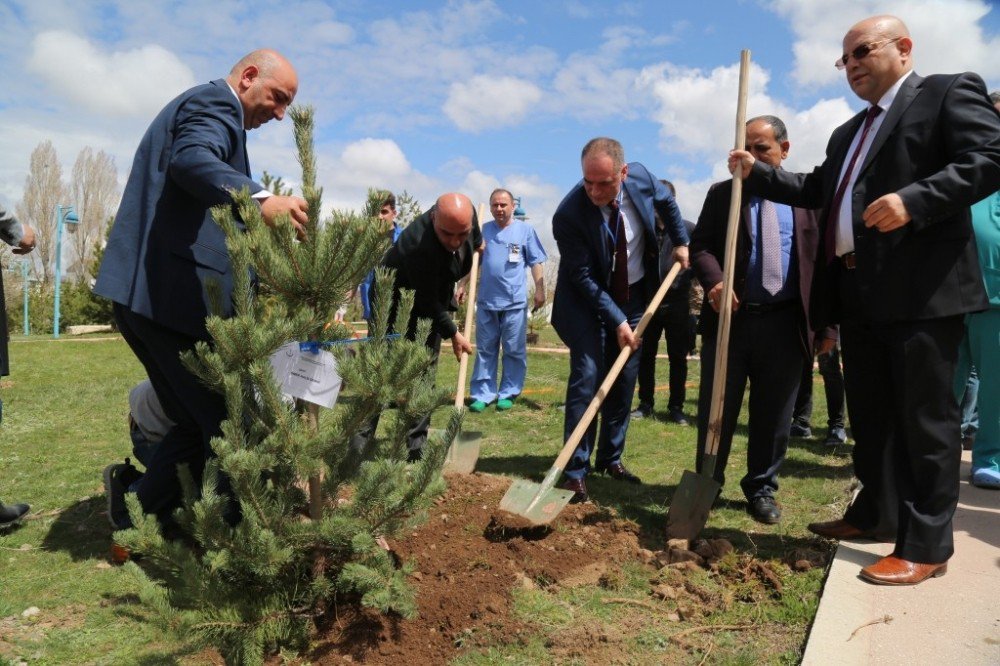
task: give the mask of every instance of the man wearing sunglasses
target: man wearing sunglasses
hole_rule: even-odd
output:
[[[913,42],[904,23],[894,16],[874,16],[851,27],[843,41],[843,56],[835,63],[867,108],[832,133],[824,163],[808,174],[795,174],[772,168],[745,151],[730,152],[730,169],[739,168],[750,192],[797,206],[823,209],[812,301],[814,325],[840,324],[848,409],[855,441],[853,470],[864,486],[842,519],[809,525],[814,534],[837,539],[867,538],[895,532],[894,552],[862,570],[861,577],[876,584],[911,585],[944,574],[953,551],[952,520],[958,499],[960,462],[959,409],[952,390],[965,314],[987,308],[968,207],[1000,187],[1000,119],[990,104],[981,78],[974,74],[918,76],[912,68]]]

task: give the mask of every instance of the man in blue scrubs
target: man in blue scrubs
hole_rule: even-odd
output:
[[[490,198],[490,206],[494,219],[483,226],[482,274],[477,298],[476,331],[477,353],[471,382],[470,395],[473,401],[468,408],[473,412],[481,412],[495,400],[497,412],[509,410],[522,390],[526,374],[526,334],[527,310],[526,268],[530,268],[534,282],[534,308],[540,308],[545,301],[542,264],[547,256],[533,227],[524,222],[513,218],[514,202],[512,194],[506,189],[495,189]],[[502,348],[502,377],[498,388],[498,360]]]

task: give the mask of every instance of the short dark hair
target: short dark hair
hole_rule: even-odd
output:
[[[592,154],[598,153],[607,155],[612,158],[615,169],[619,169],[625,164],[624,155],[624,151],[621,144],[617,140],[606,137],[597,137],[589,141],[584,147],[581,153],[581,161]]]
[[[512,204],[514,203],[514,197],[512,193],[508,190],[504,188],[495,188],[491,193],[489,197],[489,201],[491,202],[494,196],[499,193],[505,193],[509,198]]]
[[[664,179],[660,179],[660,182],[668,187],[672,194],[676,199],[676,190],[674,186],[671,181]]]
[[[775,138],[779,143],[788,140],[788,136],[787,129],[783,121],[778,117],[771,115],[762,115],[749,119],[746,123],[746,127],[757,121],[761,121],[772,126]]]
[[[990,101],[994,104],[1000,103],[1000,90],[995,90],[989,94]]]
[[[396,198],[393,192],[387,191],[383,193],[384,195],[381,200],[380,207],[389,206],[392,210],[396,210]]]

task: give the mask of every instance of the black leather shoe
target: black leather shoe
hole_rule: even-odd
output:
[[[588,494],[585,482],[583,478],[566,478],[561,487],[563,489],[571,491],[575,494],[573,496],[570,500],[570,503],[574,504],[586,502],[588,499]]]
[[[689,423],[682,411],[677,409],[672,409],[668,411],[667,420],[678,425],[687,426]]]
[[[30,510],[30,506],[26,504],[21,503],[10,505],[6,505],[0,502],[0,530],[8,528],[18,523]]]
[[[630,419],[640,419],[647,418],[652,416],[652,410],[650,407],[646,406],[640,404],[637,408],[630,413]]]
[[[749,501],[748,510],[752,517],[759,522],[766,524],[775,524],[779,522],[781,517],[781,511],[773,497],[767,496],[761,496],[753,498]]]
[[[823,443],[826,446],[837,446],[846,443],[847,439],[847,435],[845,429],[842,427],[831,427]]]
[[[793,423],[790,428],[789,436],[795,438],[811,438],[812,436],[811,426]]]
[[[125,529],[132,526],[125,500],[125,496],[130,486],[143,475],[131,463],[127,457],[124,464],[120,463],[109,464],[103,471],[103,479],[106,495],[108,520],[113,530]]]
[[[596,471],[605,473],[612,478],[619,481],[623,481],[641,486],[641,479],[632,473],[620,462],[616,462],[596,469]]]

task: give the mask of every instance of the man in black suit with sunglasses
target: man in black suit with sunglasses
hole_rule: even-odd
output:
[[[869,107],[833,132],[825,161],[810,174],[791,174],[757,162],[747,151],[730,152],[730,169],[740,168],[750,191],[791,205],[825,209],[812,300],[814,325],[840,324],[848,409],[855,439],[854,468],[863,488],[842,519],[809,525],[811,532],[839,539],[873,537],[883,518],[896,519],[894,552],[860,571],[863,578],[875,584],[910,585],[944,574],[953,551],[952,520],[958,501],[960,459],[959,408],[952,391],[964,315],[987,308],[968,207],[1000,187],[1000,119],[989,102],[982,79],[974,74],[919,76],[912,71],[912,41],[904,23],[894,16],[873,16],[853,26],[843,40],[844,54],[836,63],[857,96]]]

